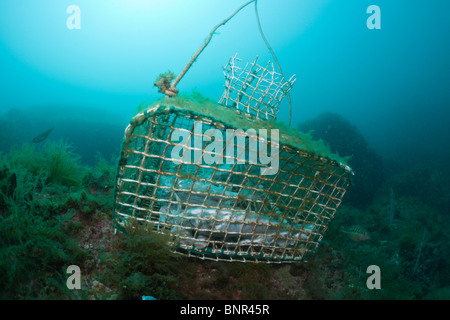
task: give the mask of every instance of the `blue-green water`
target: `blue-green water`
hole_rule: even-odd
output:
[[[373,193],[362,205],[367,207],[375,194],[394,186],[396,196],[418,198],[439,213],[439,219],[432,221],[433,226],[442,223],[442,230],[429,231],[437,249],[427,246],[421,258],[432,260],[434,255],[448,254],[447,248],[439,245],[450,208],[450,173],[447,167],[450,156],[450,25],[448,17],[450,1],[362,0],[259,0],[258,9],[263,30],[279,61],[287,78],[295,73],[297,80],[291,92],[292,106],[292,126],[300,126],[326,112],[337,114],[353,125],[363,138],[361,144],[376,154],[384,164],[366,176],[376,182],[367,192]],[[230,15],[246,1],[230,0],[167,1],[123,0],[118,1],[58,0],[1,0],[0,5],[0,151],[6,154],[12,146],[30,142],[38,134],[53,127],[49,140],[65,139],[77,148],[84,163],[92,164],[96,151],[108,158],[119,153],[124,130],[140,104],[152,102],[162,96],[153,85],[159,74],[169,70],[178,75],[215,25]],[[245,61],[252,61],[256,55],[261,63],[273,59],[258,30],[253,3],[245,8],[217,32],[208,46],[177,87],[183,94],[196,90],[217,101],[222,94],[224,83],[222,68],[235,53]],[[367,21],[372,14],[366,11],[371,4],[380,7],[380,29],[368,29]],[[80,10],[80,28],[69,29],[73,11],[66,11],[72,4]],[[288,105],[286,99],[281,105],[279,120],[288,121]],[[422,234],[421,228],[417,232],[419,240],[410,245],[415,253]],[[449,278],[440,277],[442,288],[450,286]],[[348,155],[356,156],[357,148],[349,148]]]

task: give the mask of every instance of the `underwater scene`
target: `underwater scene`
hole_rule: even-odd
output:
[[[172,0],[71,0],[2,0],[0,6],[0,300],[450,300],[450,292],[450,52],[449,1],[363,0],[200,0],[194,1]],[[199,314],[205,310],[188,307],[175,310],[180,314]],[[266,309],[239,309],[240,314],[263,314]]]

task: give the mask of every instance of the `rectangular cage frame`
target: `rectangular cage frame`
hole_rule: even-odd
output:
[[[115,229],[123,230],[129,218],[145,223],[151,223],[157,232],[173,235],[171,245],[177,253],[204,259],[274,263],[306,261],[312,257],[317,250],[330,222],[333,218],[350,182],[351,170],[343,164],[319,155],[294,148],[281,140],[277,142],[267,138],[267,146],[279,147],[279,167],[276,175],[261,175],[260,172],[267,166],[257,162],[242,163],[239,153],[249,154],[252,138],[242,131],[246,142],[243,149],[227,155],[231,161],[223,161],[210,165],[200,162],[185,161],[184,154],[199,152],[224,156],[224,150],[207,150],[211,142],[211,130],[224,132],[228,129],[240,129],[222,120],[187,109],[180,105],[168,106],[158,105],[147,109],[134,117],[126,130],[116,180],[114,212],[113,216]],[[201,138],[202,144],[186,143],[182,159],[175,160],[172,153],[177,144],[172,139],[175,132],[186,132],[191,139]],[[235,111],[229,110],[233,117],[240,117]],[[223,140],[225,147],[231,142]]]

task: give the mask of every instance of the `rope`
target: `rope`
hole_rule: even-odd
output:
[[[263,33],[262,28],[260,22],[257,6],[257,0],[255,0],[255,12],[259,31],[267,47],[271,53],[275,61],[278,68],[283,79],[284,80],[285,78],[280,65],[277,58],[275,54]],[[290,126],[291,122],[292,107],[291,106],[291,100],[289,92],[287,92],[287,96],[289,105],[289,115],[288,126]]]
[[[224,25],[231,19],[242,9],[251,3],[257,1],[255,0],[251,0],[240,7],[229,17],[221,22],[213,28],[208,37],[200,48],[192,58],[186,66],[173,82],[170,88],[172,92],[173,91],[177,91],[175,87],[193,64],[201,53],[204,50],[211,40],[213,35],[218,28],[223,25]]]
[[[203,44],[180,73],[170,85],[170,82],[174,76],[172,73],[168,73],[161,75],[155,85],[160,88],[160,92],[164,93],[168,97],[172,97],[177,95],[179,91],[175,87],[187,72],[202,52],[208,45],[217,29],[223,25],[224,25],[236,15],[240,11],[245,7],[253,2],[255,3],[255,10],[258,27],[261,35],[267,47],[271,53],[275,61],[278,68],[283,79],[285,79],[284,75],[282,71],[281,67],[275,54],[263,33],[259,17],[257,6],[257,0],[251,0],[244,4],[240,7],[230,16],[224,20],[214,27]],[[289,92],[287,94],[289,106],[289,114],[288,127],[291,123],[292,107],[291,100]]]

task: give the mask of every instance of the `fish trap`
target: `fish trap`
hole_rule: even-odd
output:
[[[220,105],[209,105],[204,101],[194,105],[182,99],[174,98],[165,103],[150,107],[135,116],[126,130],[116,180],[114,215],[115,228],[121,230],[131,218],[152,225],[155,231],[172,235],[170,244],[177,253],[206,259],[236,261],[277,262],[307,261],[318,249],[324,234],[338,207],[350,181],[351,171],[345,164],[310,150],[290,133],[282,132],[277,136],[278,129],[269,121],[258,119],[253,115]],[[250,129],[259,127],[268,129],[258,131]],[[273,161],[267,161],[271,156]]]
[[[235,56],[230,58],[228,64],[224,67],[225,85],[225,89],[218,103],[240,110],[243,110],[248,113],[253,115],[258,118],[267,119],[275,119],[279,111],[278,107],[281,101],[291,88],[295,82],[295,76],[293,76],[286,82],[281,74],[275,71],[273,64],[269,61],[265,67],[257,64],[258,57],[251,63],[246,63],[245,67],[241,67],[236,63],[242,61]]]

